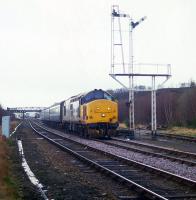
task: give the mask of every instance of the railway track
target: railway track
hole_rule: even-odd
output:
[[[196,154],[194,153],[186,152],[173,149],[164,147],[156,146],[155,145],[138,142],[137,141],[127,140],[116,138],[112,138],[112,140],[101,141],[106,144],[107,144],[121,148],[136,152],[144,154],[153,156],[155,157],[159,157],[171,160],[172,161],[177,161],[177,162],[186,164],[192,166],[196,166]]]
[[[159,137],[164,138],[173,139],[191,142],[196,142],[196,137],[181,135],[169,133],[158,132],[155,137]],[[128,134],[129,132],[129,130],[127,129],[120,129],[116,132],[118,132],[118,134]],[[143,130],[143,134],[147,135],[151,135],[151,132],[147,130]]]
[[[52,143],[56,145],[63,150],[67,151],[81,160],[87,163],[91,166],[111,176],[119,181],[136,190],[142,199],[196,199],[196,182],[186,178],[181,177],[165,171],[143,164],[135,161],[100,150],[93,148],[72,140],[67,138],[64,136],[59,134],[55,134],[40,126],[30,124],[34,131]]]
[[[195,137],[187,136],[179,135],[175,134],[163,133],[158,133],[158,136],[163,137],[172,138],[176,139],[183,140],[191,142],[196,142],[196,138]]]

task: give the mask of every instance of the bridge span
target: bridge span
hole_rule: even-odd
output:
[[[11,114],[12,113],[22,113],[23,115],[23,120],[25,116],[25,113],[32,112],[40,112],[46,107],[17,107],[11,108],[7,107],[7,111]]]
[[[19,113],[34,112],[41,112],[41,110],[42,110],[46,107],[19,107],[11,108],[7,107],[7,111],[13,113]]]

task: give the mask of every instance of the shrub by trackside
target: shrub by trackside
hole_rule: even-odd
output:
[[[8,199],[12,200],[17,199],[21,199],[20,196],[18,188],[17,180],[15,179],[12,170],[12,166],[11,168],[12,163],[9,156],[10,152],[10,147],[7,142],[6,140],[1,140],[0,143],[0,199]]]

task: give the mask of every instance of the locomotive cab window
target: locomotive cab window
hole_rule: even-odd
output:
[[[114,101],[114,98],[109,94],[108,93],[101,90],[95,90],[93,91],[92,91],[85,95],[81,100],[81,104],[87,103],[94,100],[101,99],[105,99],[109,100]]]
[[[104,99],[110,100],[114,101],[114,98],[110,95],[108,93],[104,92]]]

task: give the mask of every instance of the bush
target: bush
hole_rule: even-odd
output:
[[[187,126],[191,128],[196,128],[196,118],[192,119],[194,120],[188,120],[187,122]]]

